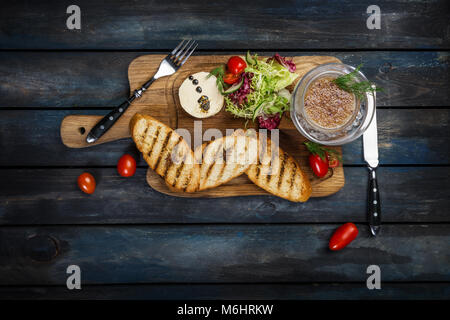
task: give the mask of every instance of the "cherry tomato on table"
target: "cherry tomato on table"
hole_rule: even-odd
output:
[[[237,75],[230,73],[226,73],[223,77],[224,82],[228,84],[233,84],[237,82],[239,80],[240,76],[241,75]]]
[[[340,250],[344,248],[345,247],[356,238],[358,234],[358,230],[356,226],[352,223],[346,223],[338,228],[334,233],[331,238],[329,244],[329,249],[335,251]]]
[[[96,186],[96,182],[94,177],[89,173],[85,172],[80,175],[77,180],[79,188],[84,192],[88,194],[93,194],[95,190]]]
[[[124,177],[128,177],[133,176],[136,170],[136,162],[134,158],[130,155],[129,154],[125,154],[120,158],[118,162],[117,169],[119,174]]]
[[[232,56],[228,61],[227,65],[228,71],[235,75],[237,75],[243,72],[247,66],[245,61],[241,58],[238,56]]]
[[[323,159],[317,154],[310,154],[309,157],[309,163],[311,168],[316,176],[320,178],[324,177],[327,174],[329,166],[327,157],[323,157],[325,158]]]

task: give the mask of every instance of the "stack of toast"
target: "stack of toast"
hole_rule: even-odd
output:
[[[220,138],[200,146],[194,152],[180,135],[169,127],[150,116],[136,113],[130,121],[130,129],[131,135],[137,147],[150,167],[163,178],[169,187],[180,192],[191,192],[200,191],[219,186],[242,174],[246,174],[253,183],[265,190],[277,196],[296,202],[305,202],[310,196],[312,191],[309,180],[295,160],[269,139],[260,137],[254,130],[238,130],[231,135]]]

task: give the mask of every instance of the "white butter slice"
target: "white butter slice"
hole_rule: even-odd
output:
[[[179,89],[179,97],[181,106],[187,113],[196,118],[206,118],[215,115],[222,109],[224,102],[224,98],[217,88],[216,82],[217,78],[212,75],[208,78],[209,72],[199,72],[198,73],[192,74],[193,78],[198,80],[198,84],[194,85],[192,79],[186,78]],[[210,106],[209,110],[205,111],[200,107],[200,103],[198,101],[203,94],[208,97],[210,102]],[[197,86],[201,88],[202,92],[200,93],[196,91]]]

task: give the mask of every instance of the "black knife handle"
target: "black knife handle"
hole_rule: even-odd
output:
[[[369,179],[368,202],[368,220],[372,235],[375,236],[379,233],[381,226],[381,213],[380,194],[377,181],[376,172],[376,168],[369,167]]]

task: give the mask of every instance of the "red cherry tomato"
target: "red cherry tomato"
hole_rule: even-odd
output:
[[[95,190],[96,186],[96,182],[94,177],[89,173],[85,172],[80,175],[77,180],[79,188],[84,192],[88,194],[93,194]]]
[[[311,168],[316,176],[320,178],[324,177],[327,173],[329,167],[328,160],[325,156],[325,158],[323,161],[318,154],[310,154],[309,157],[309,163]]]
[[[136,162],[134,158],[130,155],[129,154],[125,154],[120,158],[118,162],[117,169],[119,174],[124,177],[128,177],[133,176],[136,170]]]
[[[330,168],[334,168],[338,166],[339,165],[339,161],[336,156],[332,154],[326,153],[327,158],[328,160],[328,164]]]
[[[358,230],[354,223],[346,223],[338,228],[334,233],[331,238],[329,244],[329,249],[335,251],[340,250],[344,248],[345,247],[356,238],[358,234]]]
[[[232,84],[236,83],[239,79],[240,77],[241,76],[230,73],[226,73],[223,77],[224,82],[228,84]]]
[[[238,56],[232,56],[228,61],[227,65],[228,71],[235,75],[237,75],[243,72],[247,66],[245,61],[241,58]]]

